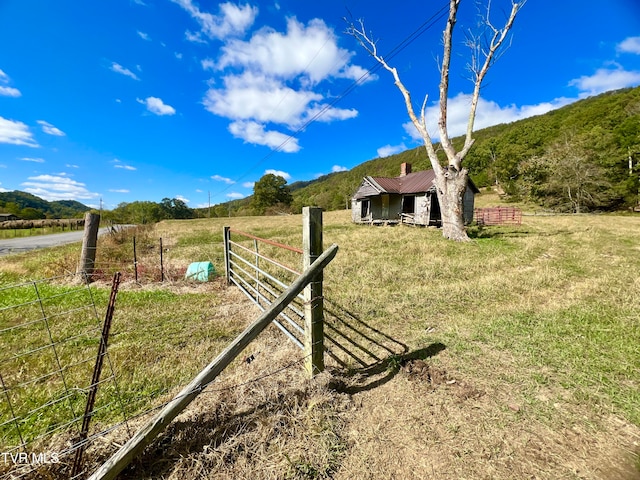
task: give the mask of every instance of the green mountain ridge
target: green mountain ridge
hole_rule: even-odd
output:
[[[17,214],[20,218],[26,219],[49,218],[73,218],[81,216],[91,208],[75,200],[60,200],[50,202],[29,193],[16,190],[9,192],[0,192],[0,212]]]

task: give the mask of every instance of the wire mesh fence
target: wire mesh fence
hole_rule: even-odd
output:
[[[92,389],[97,393],[90,417],[98,420],[118,418],[126,422],[125,408],[118,394],[119,390],[113,366],[105,351],[103,376],[95,378],[93,374],[102,333],[101,322],[94,296],[85,279],[72,275],[68,275],[3,287],[0,291],[0,417],[0,474],[13,478],[29,478],[44,465],[69,461],[68,456],[80,447],[81,431],[88,394]],[[42,449],[56,434],[67,437],[67,446],[54,452]]]

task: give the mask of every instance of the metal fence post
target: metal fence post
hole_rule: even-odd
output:
[[[134,268],[135,282],[138,283],[138,264],[137,259],[136,242],[136,238],[134,234],[133,239],[133,252]]]
[[[161,236],[159,240],[160,252],[160,260],[161,278],[161,282],[164,282],[164,271],[163,252],[163,243],[162,238]]]
[[[224,254],[225,265],[226,281],[227,285],[231,285],[230,258],[230,253],[229,255],[230,247],[230,226],[225,226],[223,230]]]
[[[304,343],[305,361],[305,366],[311,377],[324,370],[324,334],[323,311],[323,273],[321,270],[305,288],[303,294],[305,303],[304,307],[305,321],[305,339]],[[322,209],[318,207],[303,207],[303,270],[306,271],[315,260],[323,253],[322,216]]]

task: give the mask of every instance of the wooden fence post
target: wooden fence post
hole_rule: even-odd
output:
[[[83,274],[87,280],[87,282],[91,282],[91,276],[94,270],[95,265],[96,249],[98,233],[100,221],[100,215],[89,212],[88,211],[85,216],[84,232],[81,255],[77,271],[76,274]]]
[[[305,366],[311,377],[324,370],[324,345],[323,296],[323,274],[321,270],[304,289],[305,340],[304,340]],[[322,209],[318,207],[303,207],[303,271],[307,270],[310,266],[323,252],[322,217]]]
[[[225,269],[226,279],[227,285],[231,285],[230,259],[230,226],[225,226],[223,230],[224,253]]]
[[[320,256],[307,271],[303,272],[274,302],[261,316],[250,325],[223,351],[206,367],[151,420],[147,423],[109,459],[90,476],[88,480],[113,480],[131,461],[138,454],[182,411],[243,351],[245,347],[279,315],[299,294],[312,278],[328,264],[335,256],[338,250],[338,245],[333,245]]]

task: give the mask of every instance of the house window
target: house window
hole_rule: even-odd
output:
[[[415,213],[415,196],[404,196],[402,199],[402,213],[408,214],[412,214]]]
[[[368,199],[363,199],[361,202],[361,218],[364,218],[368,216],[370,212],[370,200]]]

